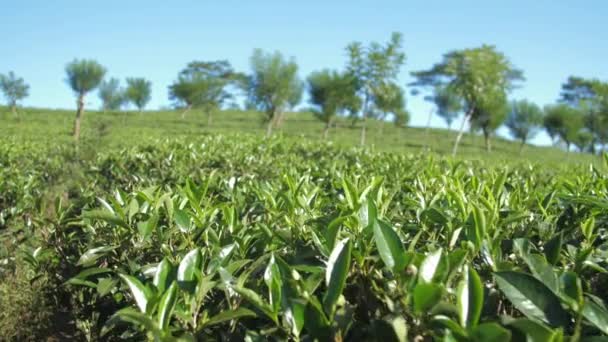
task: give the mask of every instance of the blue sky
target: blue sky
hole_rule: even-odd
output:
[[[228,59],[238,71],[248,71],[248,60],[253,49],[278,50],[297,59],[302,79],[311,71],[323,68],[342,68],[347,60],[343,48],[351,41],[386,41],[392,31],[403,32],[407,61],[400,78],[402,86],[410,81],[409,72],[431,67],[447,50],[492,44],[509,56],[514,65],[524,70],[527,81],[511,97],[516,99],[527,98],[541,105],[553,102],[558,98],[560,84],[571,74],[608,80],[608,38],[605,20],[608,16],[608,1],[552,1],[540,0],[480,1],[476,0],[448,1],[267,1],[141,1],[137,0],[107,1],[4,1],[0,14],[0,31],[3,37],[0,46],[0,72],[14,71],[31,85],[31,96],[24,101],[25,106],[60,108],[75,108],[74,97],[64,81],[64,64],[75,58],[94,58],[107,67],[109,76],[121,78],[143,76],[153,81],[153,96],[150,107],[157,108],[169,105],[167,86],[190,60]],[[411,125],[424,126],[430,106],[419,98],[409,96],[407,105],[413,115]],[[92,93],[86,101],[93,107],[100,107],[97,95]],[[431,122],[435,126],[445,125],[438,117]],[[547,143],[547,138],[541,134],[535,142]]]

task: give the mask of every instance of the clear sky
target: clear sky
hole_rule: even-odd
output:
[[[447,50],[492,44],[505,53],[517,67],[523,69],[527,79],[522,88],[511,94],[514,99],[527,98],[541,105],[557,100],[561,83],[570,75],[608,79],[608,27],[608,1],[536,0],[483,1],[479,0],[361,1],[288,1],[252,0],[194,1],[116,0],[96,1],[0,0],[0,73],[13,71],[31,85],[30,97],[23,102],[27,106],[58,108],[75,108],[74,97],[65,82],[64,66],[74,58],[94,58],[108,68],[108,76],[121,78],[143,76],[153,81],[153,95],[150,108],[168,107],[167,86],[190,60],[228,59],[238,71],[248,71],[252,49],[278,50],[297,59],[302,79],[311,71],[323,68],[342,68],[347,60],[343,48],[351,41],[386,41],[394,30],[403,33],[407,61],[400,78],[402,86],[410,81],[409,72],[431,67]],[[430,107],[420,98],[409,96],[408,107],[413,114],[411,125],[424,126]],[[89,106],[100,107],[96,93],[87,98]],[[547,138],[541,134],[535,142],[547,144]],[[431,122],[435,126],[445,125],[438,117]]]

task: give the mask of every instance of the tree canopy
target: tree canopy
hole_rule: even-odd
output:
[[[453,91],[443,84],[438,84],[433,89],[433,94],[425,97],[425,100],[432,102],[436,108],[436,114],[445,120],[449,130],[453,122],[460,114],[462,110],[462,100]]]
[[[141,113],[145,107],[151,99],[151,89],[152,85],[150,81],[143,78],[127,78],[127,87],[125,91],[125,95],[126,99],[131,102]]]
[[[106,72],[106,69],[96,61],[87,59],[75,59],[66,66],[67,82],[73,91],[79,96],[83,96],[87,93],[98,87],[102,80]]]
[[[220,108],[223,103],[233,98],[232,94],[228,91],[227,87],[241,80],[243,76],[235,72],[228,61],[222,60],[206,62],[195,61],[188,64],[186,68],[179,73],[178,78],[174,83],[169,86],[169,96],[171,100],[175,101],[178,106],[185,106],[187,110],[193,107],[201,108],[208,116],[208,123],[211,124],[211,113]]]
[[[0,74],[0,89],[3,93],[6,99],[8,104],[11,108],[14,113],[16,113],[17,102],[29,96],[29,85],[25,83],[24,79],[16,76],[11,70],[7,75]]]
[[[522,146],[531,139],[535,137],[543,122],[543,113],[541,108],[532,102],[525,100],[521,100],[519,101],[513,101],[511,104],[509,113],[505,125],[509,130],[510,133],[513,138],[521,141]]]
[[[544,110],[545,114],[543,125],[551,138],[562,140],[569,151],[571,145],[577,137],[584,125],[582,113],[577,109],[563,103],[559,104],[545,106]]]
[[[342,113],[350,113],[357,112],[361,106],[360,99],[356,93],[357,89],[356,80],[351,74],[334,71],[325,70],[314,72],[307,79],[310,102],[314,106],[313,112],[317,118],[326,124],[323,137],[327,137],[328,131],[336,116]]]
[[[482,129],[486,138],[486,145],[489,149],[489,135],[494,128],[501,124],[506,116],[507,100],[507,95],[516,85],[517,81],[523,80],[523,72],[513,66],[507,57],[493,46],[489,45],[482,45],[481,47],[450,51],[444,55],[442,61],[436,64],[429,69],[411,73],[416,79],[412,86],[432,87],[443,86],[463,100],[465,115],[461,129],[454,145],[453,154],[455,154],[464,129],[464,124],[468,119],[473,127],[478,127]]]
[[[265,117],[267,122],[267,136],[271,135],[273,126],[278,125],[284,112],[298,104],[301,99],[303,88],[303,83],[298,77],[298,67],[294,59],[287,59],[279,52],[267,53],[259,49],[255,49],[250,59],[251,69],[251,73],[244,82],[244,87],[248,96],[248,103],[252,105],[257,109],[265,113]]]
[[[109,110],[112,111],[119,110],[126,101],[125,90],[120,87],[120,81],[115,78],[111,78],[108,80],[102,81],[99,87],[99,97],[102,102],[102,109],[105,111]]]
[[[395,31],[391,36],[389,42],[384,45],[377,42],[372,42],[366,48],[361,42],[352,42],[346,48],[348,56],[347,71],[356,81],[358,91],[362,104],[360,116],[363,122],[361,130],[361,135],[360,144],[365,145],[366,129],[366,119],[376,111],[377,102],[381,93],[380,87],[389,87],[388,83],[395,83],[401,67],[405,62],[406,55],[402,51],[402,35]]]

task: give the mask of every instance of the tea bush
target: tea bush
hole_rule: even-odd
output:
[[[146,140],[95,154],[59,146],[42,146],[40,154],[25,146],[18,152],[2,153],[5,159],[20,155],[28,173],[4,171],[0,188],[12,190],[3,200],[6,224],[3,242],[19,252],[7,251],[0,272],[14,272],[22,259],[33,276],[50,278],[48,289],[58,311],[67,312],[79,339],[180,341],[203,340],[340,340],[551,341],[598,341],[608,334],[607,256],[608,179],[605,165],[566,164],[556,167],[524,162],[501,163],[457,160],[434,155],[383,153],[277,138],[265,140],[246,135],[213,135],[191,139]]]

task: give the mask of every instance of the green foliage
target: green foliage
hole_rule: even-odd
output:
[[[0,90],[4,95],[6,99],[9,106],[13,108],[13,111],[15,111],[18,102],[29,96],[29,85],[25,83],[24,79],[18,77],[11,71],[6,75],[0,74]]]
[[[570,146],[576,139],[580,131],[583,127],[583,117],[580,111],[572,107],[565,104],[558,104],[554,105],[549,105],[544,108],[545,115],[543,124],[547,132],[552,139],[558,139],[565,143],[568,150]]]
[[[519,101],[513,101],[505,124],[513,138],[521,141],[522,145],[531,139],[533,139],[537,133],[543,122],[543,113],[540,107],[533,103],[526,100]]]
[[[124,104],[127,101],[125,91],[120,86],[120,81],[115,78],[111,78],[108,80],[104,81],[103,80],[99,86],[99,97],[102,102],[102,109],[105,111],[115,111],[119,110]]]
[[[151,99],[151,89],[152,85],[150,81],[143,78],[126,78],[127,86],[124,94],[127,101],[131,102],[141,113]]]
[[[206,62],[196,61],[188,64],[186,68],[179,73],[178,78],[173,84],[169,86],[169,98],[176,102],[176,106],[185,106],[187,110],[194,107],[202,109],[208,116],[210,123],[211,117],[211,113],[218,110],[227,101],[233,99],[232,95],[228,90],[229,85],[235,85],[242,80],[242,75],[235,73],[230,65],[228,61],[218,61]]]
[[[405,62],[406,55],[402,51],[402,37],[400,33],[394,32],[386,46],[374,41],[365,47],[359,42],[352,42],[345,48],[348,54],[347,73],[353,77],[357,85],[357,92],[361,99],[361,113],[351,113],[354,119],[362,118],[363,122],[360,144],[365,145],[366,127],[365,121],[376,110],[382,113],[392,112],[403,116],[405,101],[402,91],[396,91],[398,87],[395,83],[400,69]],[[387,89],[391,89],[387,95],[382,92]],[[385,108],[380,108],[379,104]]]
[[[336,115],[340,114],[357,112],[361,105],[359,97],[356,94],[356,81],[351,75],[328,70],[323,70],[318,72],[314,72],[307,78],[310,101],[315,107],[315,114],[317,118],[326,124],[327,129],[333,124]]]
[[[98,87],[102,81],[107,70],[97,62],[89,59],[76,59],[66,65],[67,83],[78,96],[82,96]]]
[[[603,166],[561,163],[555,167],[523,162],[464,161],[427,154],[381,153],[363,149],[346,149],[330,144],[283,138],[261,139],[251,135],[208,135],[147,140],[136,137],[85,155],[87,139],[77,149],[64,142],[0,143],[0,163],[13,166],[0,169],[0,189],[13,189],[1,199],[4,219],[0,268],[2,283],[22,263],[27,264],[28,279],[50,279],[43,289],[51,309],[63,316],[67,325],[54,329],[73,329],[72,339],[243,340],[254,336],[268,340],[373,340],[377,335],[401,341],[420,339],[479,341],[582,339],[605,336],[608,318],[606,290],[606,177]],[[56,184],[69,164],[77,162],[87,172],[57,201],[42,201],[42,184]],[[19,252],[4,249],[18,244]]]
[[[455,119],[456,120],[462,110],[462,100],[449,88],[443,85],[436,85],[433,89],[433,94],[424,98],[426,100],[432,102],[436,107],[436,114],[445,120],[446,123],[449,129]]]
[[[419,86],[443,86],[464,101],[465,120],[470,120],[472,127],[483,130],[486,139],[486,145],[489,150],[489,135],[499,126],[503,123],[507,113],[507,93],[515,87],[515,82],[523,79],[523,73],[512,65],[506,56],[493,46],[483,44],[482,47],[451,51],[443,55],[443,60],[427,70],[411,73],[417,79],[412,85]],[[453,148],[455,153],[459,142],[458,138]]]
[[[280,52],[266,53],[259,49],[255,49],[250,59],[251,69],[251,74],[243,82],[243,86],[247,93],[248,97],[248,102],[252,104],[259,110],[265,113],[265,118],[268,123],[267,135],[271,134],[272,128],[278,125],[282,119],[283,114],[288,110],[300,102],[303,88],[303,84],[299,79],[297,75],[298,67],[294,59],[285,59]]]

